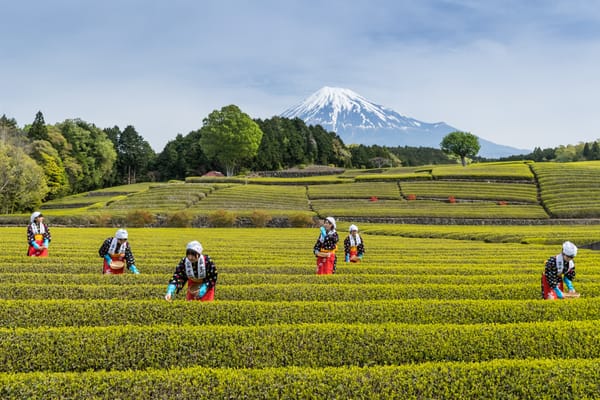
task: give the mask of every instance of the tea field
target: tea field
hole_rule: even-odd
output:
[[[600,392],[600,265],[596,252],[580,247],[600,240],[600,225],[548,226],[452,226],[359,224],[367,248],[363,264],[345,264],[340,256],[336,275],[317,277],[312,247],[319,231],[315,228],[129,228],[129,240],[141,275],[102,276],[98,249],[104,239],[114,234],[115,228],[76,228],[49,225],[53,236],[49,258],[26,258],[26,227],[0,227],[0,399],[192,399],[207,398],[296,399],[300,398],[377,399],[481,398],[496,399],[551,398],[591,398]],[[171,304],[163,299],[169,279],[190,240],[199,240],[216,264],[219,274],[214,303],[186,302],[182,291]],[[582,296],[578,299],[551,302],[540,300],[540,278],[546,258],[559,252],[563,240],[573,240],[579,247],[575,286]],[[340,221],[338,228],[343,239],[351,220]],[[388,184],[381,192],[393,193]],[[308,195],[321,196],[309,188]]]

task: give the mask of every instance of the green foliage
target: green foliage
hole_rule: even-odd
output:
[[[466,166],[466,157],[470,156],[472,157],[476,156],[480,149],[479,139],[473,134],[466,132],[454,131],[445,136],[440,144],[441,150],[448,154],[452,154],[460,157],[463,167]]]
[[[46,140],[35,140],[31,146],[31,155],[38,164],[43,169],[49,190],[47,197],[43,200],[50,200],[62,197],[70,193],[69,183],[67,173],[63,165],[62,160],[57,150]]]
[[[103,183],[111,179],[111,175],[117,156],[113,145],[104,132],[95,126],[84,121],[78,119],[74,120],[68,120],[56,125],[68,143],[69,147],[67,151],[77,165],[70,168],[66,166],[67,171],[72,189],[77,193],[102,187]]]
[[[133,126],[129,125],[121,133],[116,126],[112,134],[117,134],[115,146],[117,151],[117,182],[121,182],[129,184],[135,183],[139,180],[142,181],[147,180],[148,168],[153,162],[156,156],[149,143],[142,138],[137,132]]]
[[[226,168],[227,176],[232,176],[234,171],[235,167],[240,165],[242,161],[253,158],[257,153],[263,134],[260,128],[248,115],[244,113],[235,105],[224,106],[220,111],[214,111],[210,113],[208,117],[204,119],[201,131],[200,143],[204,152],[210,159],[214,159],[223,164]]]
[[[104,369],[131,370],[158,369],[173,364],[186,368],[200,365],[206,368],[272,368],[288,365],[303,367],[343,366],[400,365],[434,362],[478,362],[499,359],[526,359],[538,356],[540,349],[544,349],[545,358],[575,358],[584,354],[589,359],[600,358],[600,348],[591,345],[598,337],[596,321],[546,321],[542,323],[494,324],[479,325],[435,324],[410,325],[406,324],[345,324],[339,323],[303,324],[300,331],[296,324],[280,324],[264,326],[234,327],[213,325],[204,327],[167,325],[143,326],[31,328],[0,329],[0,371],[7,373],[38,371],[53,372],[81,372]],[[557,343],[569,343],[569,346],[556,346]],[[152,346],[140,346],[139,343],[152,343]],[[534,342],[535,345],[514,345]]]
[[[31,211],[39,207],[49,191],[43,170],[39,165],[19,148],[11,145],[0,142],[0,212],[7,214],[15,212]]]
[[[235,213],[231,212],[221,209],[208,213],[208,222],[209,226],[216,227],[230,227],[234,225],[236,220],[236,217]]]
[[[141,275],[101,276],[97,248],[103,239],[115,233],[113,228],[66,228],[54,225],[50,258],[34,260],[23,255],[23,226],[3,228],[0,262],[0,371],[0,395],[1,399],[180,398],[417,398],[556,398],[592,398],[596,397],[600,354],[597,318],[600,312],[599,270],[592,250],[579,248],[575,286],[583,294],[579,300],[539,301],[539,278],[545,258],[559,251],[561,239],[569,238],[580,244],[600,239],[600,225],[494,226],[383,224],[359,223],[368,251],[361,265],[339,262],[335,276],[315,275],[312,251],[316,229],[128,228]],[[180,294],[171,304],[163,299],[166,285],[187,241],[197,237],[220,270],[214,303],[186,302]],[[346,232],[350,221],[338,218],[338,232]]]
[[[352,366],[315,368],[290,366],[277,368],[255,369],[206,368],[202,366],[164,370],[108,371],[90,371],[78,373],[31,373],[0,376],[0,395],[7,400],[34,399],[57,399],[66,398],[77,400],[116,398],[125,400],[146,398],[167,399],[227,398],[272,399],[326,398],[381,399],[397,398],[399,393],[403,399],[432,399],[455,398],[500,399],[555,398],[557,393],[566,398],[593,398],[597,396],[597,386],[599,363],[595,358],[574,360],[499,360],[469,363],[454,362],[362,367]]]
[[[45,140],[45,141],[49,140],[48,128],[46,126],[42,112],[38,111],[36,114],[33,124],[29,128],[27,133],[31,141],[40,140]]]
[[[424,165],[447,164],[455,163],[444,152],[438,149],[427,147],[398,146],[396,147],[390,147],[388,150],[402,161],[402,166],[419,166]]]
[[[561,218],[584,218],[595,217],[600,214],[600,161],[586,161],[573,163],[536,163],[531,166],[538,178],[542,203],[553,216]]]

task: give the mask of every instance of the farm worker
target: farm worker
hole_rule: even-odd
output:
[[[99,256],[103,258],[103,274],[123,274],[125,265],[133,274],[139,274],[139,271],[135,265],[135,260],[128,241],[128,232],[123,229],[118,229],[114,237],[109,237],[104,241],[99,250]]]
[[[203,246],[197,241],[191,241],[186,246],[186,256],[182,258],[176,268],[172,278],[169,282],[164,300],[171,301],[176,293],[178,293],[188,282],[187,289],[186,300],[210,301],[214,300],[214,293],[217,280],[217,275],[216,266],[208,255],[203,255]]]
[[[575,278],[575,266],[573,260],[577,253],[577,248],[571,241],[565,241],[562,246],[562,252],[556,256],[552,256],[546,261],[544,273],[541,278],[542,294],[543,298],[549,300],[579,297],[579,293],[576,292],[571,281]],[[565,294],[564,286],[569,290]]]
[[[328,217],[324,219],[323,226],[320,227],[320,234],[314,246],[313,251],[317,259],[317,267],[316,274],[332,274],[336,272],[337,258],[335,253],[337,250],[337,244],[339,240],[338,234],[336,231],[336,223],[334,217]]]
[[[364,252],[364,243],[361,237],[358,232],[358,227],[352,223],[349,228],[349,235],[345,238],[344,242],[345,262],[349,262],[356,263],[360,262],[363,258]]]
[[[44,217],[41,212],[35,212],[31,213],[30,220],[27,230],[27,240],[29,245],[27,255],[35,257],[47,257],[48,255],[49,244],[51,240],[51,235],[48,227],[44,222]]]

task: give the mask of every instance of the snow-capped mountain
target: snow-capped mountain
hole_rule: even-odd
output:
[[[429,147],[438,148],[444,136],[451,132],[459,130],[443,122],[428,123],[404,116],[389,108],[371,102],[362,96],[349,89],[341,88],[323,87],[300,103],[284,111],[280,116],[288,118],[300,118],[308,125],[320,125],[326,130],[336,132],[347,145],[353,143],[370,145]],[[526,154],[531,151],[498,144],[479,138],[481,147],[479,155],[488,158],[496,158],[519,154]]]

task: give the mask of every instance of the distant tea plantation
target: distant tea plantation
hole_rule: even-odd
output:
[[[600,161],[565,163],[504,162],[472,164],[466,167],[450,165],[369,170],[348,170],[329,175],[294,177],[190,177],[183,181],[167,183],[140,183],[87,192],[47,202],[40,207],[48,222],[68,226],[184,227],[189,226],[256,226],[312,226],[317,219],[330,215],[339,218],[365,222],[460,223],[553,223],[544,220],[600,218]],[[0,216],[0,224],[26,224],[29,215],[13,214]]]
[[[600,239],[600,162],[556,163],[512,162],[449,166],[343,171],[333,175],[294,177],[190,177],[184,182],[133,184],[83,193],[46,203],[41,208],[52,234],[48,258],[27,257],[26,225],[30,215],[0,215],[0,390],[0,399],[457,399],[596,398],[600,392],[600,263],[595,248]],[[198,240],[218,268],[214,302],[187,302],[183,291],[168,303],[164,298],[169,280],[191,240]],[[317,275],[313,246],[319,234],[319,218],[333,215],[342,242],[351,224],[357,224],[365,245],[365,257],[359,264],[344,263],[343,244],[339,242],[337,270],[334,275]],[[540,280],[547,258],[558,254],[565,239],[577,244],[575,286],[581,298],[557,301],[541,300]],[[103,275],[98,248],[119,227],[126,228],[140,274]]]

